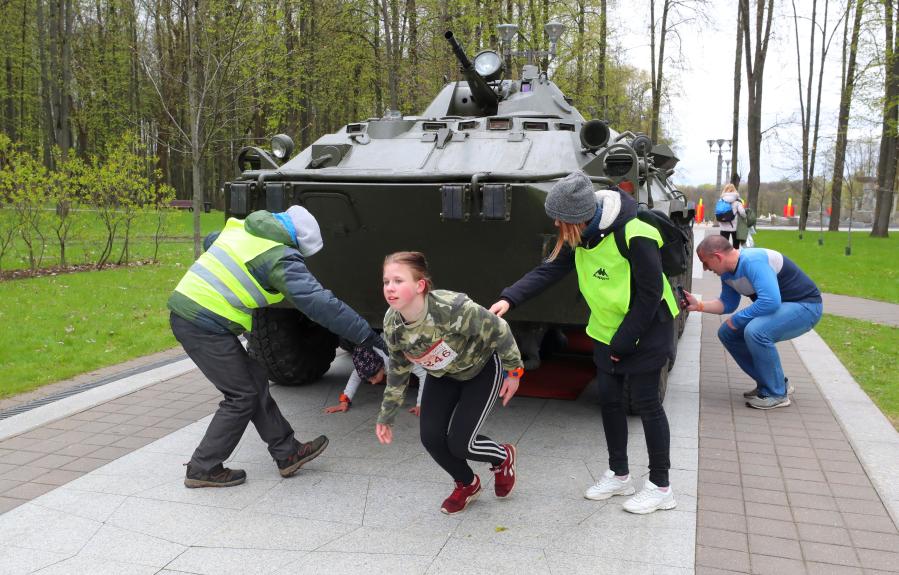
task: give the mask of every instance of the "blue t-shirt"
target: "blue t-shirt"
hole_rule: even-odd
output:
[[[791,260],[777,251],[760,248],[744,248],[740,252],[736,270],[732,273],[721,274],[722,290],[719,299],[724,303],[724,313],[732,313],[738,306],[742,294],[749,297],[754,303],[731,317],[733,324],[739,328],[745,326],[752,318],[773,314],[780,306],[781,302],[791,302],[822,303],[821,294],[815,283]]]

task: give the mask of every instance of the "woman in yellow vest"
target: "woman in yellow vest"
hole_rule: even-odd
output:
[[[663,274],[659,249],[663,242],[656,229],[636,218],[637,204],[630,195],[616,189],[596,191],[590,179],[579,170],[557,182],[545,199],[545,211],[559,230],[556,245],[549,258],[502,292],[501,298],[489,309],[499,315],[537,295],[575,269],[578,275],[579,287],[591,311],[586,332],[595,342],[594,352],[604,431],[609,455],[609,468],[596,484],[586,490],[585,497],[594,500],[604,500],[616,495],[633,495],[636,490],[628,468],[626,411],[622,399],[622,385],[627,376],[634,404],[642,419],[649,458],[649,477],[642,490],[623,504],[625,511],[642,514],[675,507],[676,503],[668,478],[670,437],[668,421],[659,397],[659,377],[672,353],[671,320],[679,313],[670,285]],[[618,242],[625,242],[627,255],[623,255]]]
[[[201,371],[224,396],[202,440],[187,464],[185,487],[226,487],[242,484],[246,478],[244,470],[224,468],[222,464],[232,453],[251,421],[266,445],[282,477],[288,477],[296,473],[302,465],[315,458],[327,447],[328,439],[323,435],[307,442],[299,442],[269,392],[267,376],[263,367],[248,356],[237,336],[252,329],[252,310],[286,300],[312,320],[355,344],[386,349],[384,342],[361,316],[323,287],[306,267],[305,260],[323,248],[323,242],[317,221],[304,207],[293,206],[284,212],[255,211],[244,220],[229,218],[223,230],[182,278],[168,300],[171,328],[176,338]]]

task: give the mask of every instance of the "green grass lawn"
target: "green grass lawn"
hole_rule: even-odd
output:
[[[188,242],[164,244],[161,264],[50,276],[0,282],[0,322],[4,327],[0,334],[0,397],[16,394],[89,371],[173,347],[177,344],[168,327],[168,313],[165,306],[169,294],[192,261],[192,244]]]
[[[887,326],[825,314],[815,329],[850,372],[854,378],[889,419],[899,430],[899,386],[896,375],[899,370],[899,328]]]
[[[853,232],[851,238],[851,255],[846,256],[844,252],[849,234],[845,232],[824,232],[824,245],[818,245],[819,232],[806,232],[804,239],[799,240],[797,231],[778,231],[761,229],[755,237],[757,247],[764,247],[782,252],[799,265],[817,284],[823,292],[855,296],[899,304],[899,234],[894,233],[888,238],[870,238],[867,232]]]

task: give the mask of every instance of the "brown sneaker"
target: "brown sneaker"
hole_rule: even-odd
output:
[[[246,478],[246,474],[244,470],[224,468],[220,463],[208,472],[203,472],[188,464],[184,484],[188,488],[215,487],[227,487],[239,485],[245,482]]]
[[[477,498],[481,490],[480,478],[475,474],[474,479],[470,485],[463,485],[462,482],[455,482],[455,488],[449,497],[443,503],[441,507],[441,511],[446,514],[451,515],[458,513],[464,510],[470,502]]]
[[[297,452],[285,459],[277,460],[277,466],[282,477],[289,477],[296,473],[305,463],[312,460],[322,453],[327,446],[329,442],[328,438],[323,435],[309,442],[301,443]]]
[[[516,452],[515,447],[511,444],[505,444],[502,446],[506,449],[507,456],[504,462],[494,467],[490,468],[495,476],[494,486],[496,497],[502,498],[507,496],[512,490],[515,484],[516,478],[516,470],[515,466],[516,456]]]

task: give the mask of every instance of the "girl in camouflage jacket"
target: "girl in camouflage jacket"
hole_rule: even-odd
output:
[[[376,428],[376,435],[381,443],[388,444],[392,441],[392,424],[402,403],[410,372],[416,364],[427,371],[427,379],[421,402],[421,441],[431,456],[455,480],[455,490],[442,504],[441,511],[449,515],[461,512],[481,491],[480,481],[466,460],[489,462],[495,475],[494,488],[497,497],[507,497],[515,484],[515,447],[510,444],[499,444],[478,432],[499,396],[505,406],[516,392],[523,372],[521,357],[508,324],[471,300],[464,294],[443,290],[433,290],[425,256],[419,252],[399,252],[386,257],[384,262],[383,293],[390,307],[384,318],[384,334],[389,353],[387,384]]]

